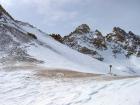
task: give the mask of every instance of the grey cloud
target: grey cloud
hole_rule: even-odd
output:
[[[46,32],[49,33],[54,33],[67,34],[80,24],[85,23],[89,24],[93,29],[99,29],[104,33],[106,33],[111,32],[113,27],[116,26],[120,26],[128,31],[131,30],[135,32],[136,34],[140,34],[139,28],[140,24],[139,20],[140,16],[139,12],[140,10],[140,0],[19,0],[1,0],[0,3],[3,4],[6,9],[15,17],[20,20],[29,22],[30,23],[40,28]]]

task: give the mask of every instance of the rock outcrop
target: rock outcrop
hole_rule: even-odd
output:
[[[140,36],[134,34],[133,32],[129,31],[128,33],[126,32],[122,29],[118,27],[114,27],[112,33],[110,33],[106,35],[103,36],[101,32],[99,30],[91,31],[90,27],[88,25],[84,24],[83,24],[79,26],[76,29],[68,35],[63,37],[62,37],[59,35],[51,35],[54,39],[70,47],[71,48],[76,50],[84,54],[86,54],[95,58],[102,61],[103,59],[104,61],[104,56],[105,56],[104,52],[107,51],[111,54],[108,56],[114,56],[115,59],[116,57],[120,55],[125,57],[128,58],[132,55],[139,57],[140,57]]]

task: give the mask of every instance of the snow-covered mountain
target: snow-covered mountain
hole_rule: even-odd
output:
[[[106,70],[107,69],[106,65],[98,61],[76,51],[71,49],[68,47],[58,42],[51,37],[47,34],[27,23],[15,20],[15,19],[6,12],[2,6],[1,5],[0,14],[0,38],[1,36],[0,43],[0,62],[1,67],[9,65],[18,65],[23,63],[34,64],[41,66],[53,68],[61,68],[66,69],[83,71],[87,72],[91,72],[95,71],[101,73],[105,73],[103,69],[100,67],[95,66],[93,65],[100,64],[103,66],[106,66]],[[82,61],[80,60],[83,59]],[[94,66],[94,71],[93,69]]]
[[[118,27],[114,27],[113,30],[113,32],[108,34],[105,36],[103,36],[101,32],[97,30],[93,31],[92,32],[90,28],[88,25],[84,24],[83,24],[79,26],[73,32],[66,36],[62,37],[59,35],[52,34],[51,36],[55,39],[64,44],[67,45],[73,49],[74,49],[82,53],[87,54],[97,59],[102,61],[106,58],[103,52],[104,51],[110,50],[109,56],[113,56],[116,58],[120,55],[128,58],[132,55],[139,57],[140,57],[140,36],[136,35],[132,32],[130,31],[127,33],[122,29]]]
[[[105,74],[109,72],[109,65],[112,64],[113,66],[113,71],[114,73],[122,75],[127,74],[136,75],[140,74],[139,65],[137,64],[140,61],[138,57],[134,56],[133,56],[128,59],[125,52],[130,48],[128,46],[126,51],[126,49],[121,47],[123,53],[119,54],[119,52],[115,53],[116,55],[112,56],[113,55],[115,51],[113,50],[119,49],[118,45],[119,46],[122,46],[124,42],[119,41],[115,41],[115,31],[107,36],[105,38],[98,30],[94,31],[90,31],[92,30],[85,24],[82,25],[76,28],[76,30],[69,35],[63,38],[59,35],[54,35],[56,36],[52,38],[50,35],[45,33],[33,26],[27,23],[15,20],[9,13],[7,13],[5,9],[1,6],[0,7],[0,61],[2,66],[13,65],[15,65],[23,63],[33,64],[46,67],[54,68],[58,68],[74,70],[86,72],[89,72]],[[139,43],[139,38],[138,36],[133,35],[134,37],[130,36],[134,33],[130,32],[129,34],[126,34],[126,36],[129,35],[128,37],[132,42],[128,44],[129,46],[138,42]],[[139,56],[139,44],[135,48],[133,55],[135,55]],[[59,42],[55,40],[54,39],[59,39]],[[129,42],[131,41],[125,40],[125,42]],[[113,56],[118,56],[116,57]]]
[[[113,30],[113,32],[106,35],[104,35],[98,30],[92,31],[88,25],[87,24],[83,24],[79,26],[76,29],[68,35],[63,37],[61,37],[61,35],[57,34],[53,34],[49,35],[51,36],[56,40],[63,44],[68,46],[71,48],[89,56],[103,62],[113,64],[111,65],[118,66],[115,68],[120,68],[121,70],[121,66],[124,70],[124,72],[127,72],[126,68],[127,69],[131,70],[129,71],[135,73],[136,68],[138,70],[139,68],[137,64],[135,64],[135,63],[140,61],[140,36],[134,34],[133,32],[129,31],[128,33],[126,32],[122,29],[118,27],[114,27]]]

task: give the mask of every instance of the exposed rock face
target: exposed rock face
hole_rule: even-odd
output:
[[[103,50],[104,49],[105,50],[107,48],[105,40],[105,38],[100,31],[96,30],[95,29],[95,33],[96,37],[93,38],[93,45],[98,49]]]
[[[61,43],[63,43],[63,39],[60,34],[52,34],[49,36],[53,37],[53,38]]]
[[[113,30],[113,31],[116,41],[120,41],[121,42],[125,41],[125,38],[127,34],[125,31],[118,27],[114,27]]]
[[[103,36],[101,32],[99,30],[91,31],[88,25],[84,24],[83,24],[79,26],[74,30],[76,31],[71,32],[69,35],[62,37],[59,35],[54,37],[54,35],[52,35],[53,38],[66,45],[84,54],[86,54],[95,58],[102,61],[103,59],[104,61],[104,51],[109,51],[110,55],[110,56],[114,56],[116,59],[118,55],[124,56],[124,57],[128,58],[132,55],[134,55],[138,57],[140,57],[140,38],[139,36],[134,34],[133,32],[129,31],[128,33],[126,32],[122,29],[118,27],[114,27],[113,30],[113,32],[108,34],[105,36]]]
[[[113,33],[111,33],[106,36],[106,39],[111,46],[112,44],[112,49],[114,50],[112,50],[115,55],[118,53],[122,53],[123,54],[127,57],[130,57],[132,55],[136,55],[137,57],[140,49],[140,37],[137,35],[136,35],[132,32],[131,31],[127,33],[122,29],[120,28],[116,28],[116,26],[113,30]]]

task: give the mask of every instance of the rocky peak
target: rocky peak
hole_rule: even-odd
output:
[[[63,43],[63,36],[62,38],[60,34],[50,34],[50,36],[61,43]]]
[[[103,36],[101,32],[99,30],[91,31],[88,25],[84,24],[83,24],[79,26],[73,32],[66,36],[62,37],[58,34],[52,34],[51,36],[56,40],[70,47],[71,48],[76,50],[84,54],[86,54],[92,56],[92,57],[102,61],[104,58],[104,56],[100,53],[105,50],[111,49],[110,55],[111,54],[116,58],[118,57],[116,56],[122,55],[128,57],[132,55],[140,56],[140,49],[139,51],[140,45],[140,38],[139,36],[134,34],[133,32],[129,31],[128,33],[119,27],[115,27],[113,28],[113,32],[108,34],[105,36]]]
[[[87,24],[83,24],[79,26],[78,26],[74,32],[75,33],[79,33],[80,34],[85,33],[89,33],[90,32],[90,28]]]
[[[134,36],[135,34],[131,31],[129,31],[128,34]]]
[[[96,28],[95,33],[96,35],[101,36],[102,36],[102,33],[98,30]]]
[[[114,40],[122,42],[124,42],[126,38],[124,38],[128,35],[127,34],[124,30],[119,27],[114,27],[113,29],[113,33],[109,35],[113,36],[112,35],[114,36]]]
[[[126,33],[124,30],[119,27],[114,27],[113,30],[113,32],[117,34],[121,34],[125,35]]]

